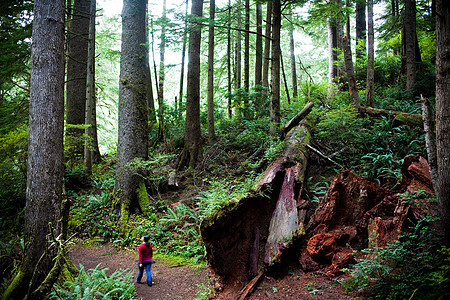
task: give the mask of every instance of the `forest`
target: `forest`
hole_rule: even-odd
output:
[[[0,2],[0,294],[6,299],[448,299],[450,293],[450,0],[165,0],[157,2],[142,0],[12,0]],[[153,286],[136,285],[137,253],[141,236],[148,236],[154,252]]]

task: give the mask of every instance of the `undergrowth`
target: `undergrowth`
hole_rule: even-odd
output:
[[[93,269],[86,271],[82,265],[80,265],[79,272],[76,278],[72,281],[66,281],[62,286],[56,285],[54,287],[48,298],[52,300],[59,299],[110,299],[114,300],[117,299],[130,300],[135,299],[136,293],[133,282],[133,276],[129,270],[117,270],[109,276],[106,274],[107,268],[101,268],[100,264]]]
[[[369,299],[440,299],[450,296],[448,288],[450,281],[450,250],[442,245],[442,238],[438,232],[423,221],[419,221],[416,225],[403,232],[398,241],[389,245],[384,249],[370,249],[363,251],[373,259],[362,259],[348,271],[353,276],[342,283],[348,293],[357,288],[364,291]]]

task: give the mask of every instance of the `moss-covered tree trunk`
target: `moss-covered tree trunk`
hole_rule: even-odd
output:
[[[28,291],[32,292],[39,287],[53,267],[56,251],[52,250],[48,251],[49,242],[50,222],[57,235],[63,232],[63,216],[62,212],[63,192],[63,159],[64,101],[64,44],[65,22],[65,0],[36,0],[34,4],[33,39],[31,65],[29,128],[28,157],[28,165],[24,236],[25,242],[25,248],[23,261],[13,281],[3,295],[3,299],[23,299]]]
[[[118,160],[115,191],[118,201],[117,205],[120,210],[120,224],[123,230],[130,212],[139,209],[138,188],[142,179],[141,174],[136,174],[136,168],[130,169],[130,163],[136,159],[146,160],[148,156],[148,128],[147,73],[145,58],[147,49],[145,45],[146,39],[145,17],[147,4],[146,0],[125,0],[122,13],[122,39],[119,96],[119,101]]]

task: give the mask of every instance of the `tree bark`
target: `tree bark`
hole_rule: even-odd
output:
[[[92,165],[99,162],[100,156],[97,134],[96,109],[95,73],[95,34],[96,4],[96,0],[91,0],[89,36],[87,69],[86,92],[86,117],[85,122],[88,127],[86,128],[85,133],[87,138],[84,149],[84,165],[88,173],[92,173]]]
[[[271,51],[272,55],[271,84],[270,111],[270,132],[272,136],[278,136],[280,128],[280,55],[281,51],[280,44],[281,15],[281,4],[280,0],[272,0],[272,15],[273,19],[272,30],[272,44]]]
[[[329,17],[327,22],[328,32],[328,51],[329,59],[328,66],[329,70],[328,71],[328,83],[336,83],[335,79],[338,75],[337,64],[336,66],[337,58],[338,39],[337,37],[338,33],[337,26],[337,22],[334,17]]]
[[[53,260],[56,256],[56,251],[47,251],[50,231],[49,223],[51,223],[57,235],[63,233],[64,221],[62,210],[62,204],[64,197],[63,185],[64,169],[63,141],[64,123],[64,65],[65,0],[34,0],[34,16],[32,33],[33,45],[32,43],[30,92],[27,181],[24,233],[25,246],[23,261],[13,281],[3,295],[3,299],[23,299],[29,289],[33,291],[40,286],[53,266]]]
[[[356,3],[356,56],[358,62],[358,59],[363,59],[366,53],[366,0],[357,0]]]
[[[287,123],[283,126],[282,131],[281,129],[283,136],[282,135],[283,139],[285,135],[289,133],[289,131],[295,127],[311,112],[314,105],[314,103],[313,102],[309,102],[304,108]]]
[[[244,27],[245,31],[244,38],[244,89],[247,93],[249,92],[250,80],[250,2],[249,0],[245,0],[245,22]],[[244,104],[247,109],[248,103],[248,98],[247,95],[244,99]]]
[[[263,54],[262,31],[262,5],[261,3],[257,3],[256,10],[256,24],[257,28],[256,29],[257,31],[255,49],[255,86],[260,86],[262,83],[262,76]]]
[[[292,93],[293,99],[296,99],[298,95],[297,84],[297,73],[296,68],[295,51],[294,34],[294,30],[293,26],[291,26],[290,31],[290,59],[291,69],[292,89]]]
[[[367,3],[368,37],[367,44],[368,44],[367,63],[367,69],[366,90],[366,106],[374,107],[374,39],[373,16],[373,0],[368,0]]]
[[[270,49],[271,49],[271,36],[272,8],[272,2],[268,0],[267,4],[266,23],[265,29],[264,54],[263,66],[262,77],[262,86],[266,88],[270,87],[269,86],[269,67],[271,59]]]
[[[195,20],[191,20],[190,31],[188,58],[187,91],[186,112],[185,139],[185,144],[178,166],[179,168],[187,166],[191,169],[195,168],[197,164],[201,159],[202,155],[201,130],[200,123],[200,56],[201,34],[201,24]],[[202,17],[203,0],[193,0],[191,10],[191,14],[196,17]]]
[[[165,142],[165,130],[164,113],[165,115],[164,108],[164,95],[165,73],[165,58],[166,36],[166,25],[167,21],[166,14],[166,0],[163,0],[163,8],[161,20],[161,25],[160,48],[160,54],[159,71],[158,105],[159,108],[158,111],[159,126],[158,135],[159,139]]]
[[[66,96],[66,135],[71,138],[71,143],[73,143],[73,149],[70,155],[72,160],[83,158],[83,141],[82,136],[84,132],[84,128],[75,128],[70,125],[81,125],[85,124],[86,92],[87,59],[88,55],[89,25],[90,0],[74,0],[72,12],[72,16],[68,30],[67,38],[68,50],[67,73]]]
[[[435,126],[432,113],[431,112],[430,102],[428,98],[421,96],[422,112],[423,123],[423,127],[425,134],[425,138],[427,153],[428,163],[430,170],[431,177],[434,189],[436,192],[438,189],[438,181],[437,162],[436,145],[436,141]]]
[[[242,53],[241,39],[242,41],[241,32],[241,0],[238,0],[237,3],[238,7],[237,16],[237,28],[238,28],[236,41],[235,54],[235,87],[237,90],[241,88],[242,72],[242,65],[241,67],[242,61],[242,56],[241,51]]]
[[[357,87],[356,84],[356,78],[354,72],[352,57],[350,46],[350,42],[348,38],[344,36],[343,40],[344,54],[345,65],[348,79],[348,85],[351,98],[356,109],[359,111],[361,106],[360,104],[360,100]]]
[[[406,90],[413,90],[416,80],[416,49],[415,45],[416,35],[416,4],[415,0],[405,0],[404,15],[404,34],[405,42],[406,74]]]
[[[184,26],[185,26],[183,34],[182,58],[181,62],[180,83],[179,99],[178,106],[175,102],[175,106],[177,117],[179,117],[179,114],[181,107],[183,96],[184,76],[185,62],[185,58],[187,41],[188,23],[187,24],[188,16],[188,0],[186,0],[185,17],[185,22]]]
[[[130,168],[130,163],[137,159],[147,160],[148,156],[148,119],[147,84],[145,62],[146,56],[145,52],[146,32],[145,26],[146,0],[124,0],[122,15],[122,40],[120,74],[119,93],[118,148],[115,192],[118,199],[117,205],[120,210],[120,227],[125,232],[129,213],[140,208],[137,190],[143,178],[138,175],[136,170]]]
[[[215,0],[210,0],[210,20],[208,38],[208,85],[207,104],[208,126],[208,140],[209,144],[213,144],[216,140],[214,124],[214,42],[214,31],[215,9]]]
[[[438,191],[441,210],[442,227],[444,228],[444,239],[449,247],[450,243],[450,98],[449,100],[450,91],[450,1],[438,0],[436,2],[436,66],[436,119],[437,141],[437,159],[439,180],[438,183]]]
[[[146,54],[145,64],[146,72],[146,80],[147,88],[146,86],[147,93],[148,109],[148,113],[149,131],[151,131],[156,123],[157,122],[156,117],[155,101],[153,91],[152,77],[150,65],[150,50],[147,45],[145,55]],[[149,18],[147,12],[146,16],[146,44],[149,45]],[[148,12],[148,3],[147,5],[147,10]],[[182,67],[183,69],[183,64]]]
[[[231,96],[232,88],[232,81],[231,60],[232,53],[231,38],[231,21],[232,23],[231,17],[228,22],[227,35],[227,61],[228,83],[227,87],[228,95],[228,102],[227,106],[228,114],[228,118],[231,119],[232,117],[232,94]],[[231,13],[232,8],[231,5],[231,0],[228,0],[229,12],[230,15]]]

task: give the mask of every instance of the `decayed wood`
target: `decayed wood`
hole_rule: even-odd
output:
[[[284,125],[281,131],[282,133],[282,137],[284,137],[287,133],[301,122],[311,111],[314,105],[314,103],[313,102],[309,102],[302,110],[287,123]]]
[[[255,286],[258,282],[264,273],[263,271],[260,271],[257,276],[250,281],[241,291],[239,294],[238,300],[244,300],[253,290]]]
[[[264,263],[270,266],[280,262],[282,251],[290,247],[294,238],[304,230],[298,230],[304,228],[304,214],[299,215],[298,204],[301,195],[300,191],[304,180],[307,163],[307,150],[305,145],[309,143],[309,132],[305,125],[303,124],[292,130],[286,139],[286,147],[282,157],[268,168],[262,181],[267,185],[269,177],[271,182],[275,179],[276,175],[284,173],[284,177],[282,186],[278,196],[277,204],[270,221],[268,238],[265,248]]]
[[[250,263],[250,269],[249,273],[251,278],[255,277],[258,273],[258,260],[259,256],[260,238],[260,232],[258,227],[254,227],[253,238],[253,242],[250,254],[249,265]]]

